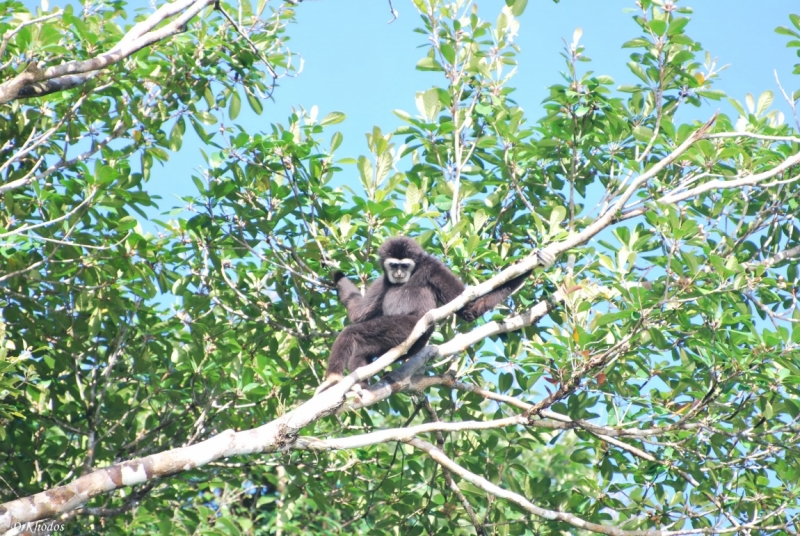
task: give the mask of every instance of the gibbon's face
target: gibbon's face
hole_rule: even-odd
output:
[[[411,259],[401,259],[387,258],[384,262],[384,270],[389,279],[392,284],[403,284],[407,283],[415,267],[415,262]]]

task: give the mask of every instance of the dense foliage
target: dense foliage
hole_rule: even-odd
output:
[[[368,156],[340,156],[342,114],[303,110],[261,132],[247,132],[235,123],[243,101],[260,114],[275,78],[293,67],[283,31],[293,15],[290,5],[209,6],[174,37],[149,45],[65,91],[10,101],[0,107],[0,304],[6,335],[0,370],[0,499],[8,501],[67,483],[97,468],[198,442],[223,430],[259,427],[308,400],[321,379],[329,350],[346,317],[326,276],[331,262],[365,282],[376,276],[375,248],[391,234],[411,234],[469,284],[482,281],[539,248],[581,236],[548,272],[538,271],[505,309],[488,314],[483,322],[511,317],[546,299],[556,306],[545,319],[476,344],[454,359],[434,361],[427,377],[442,376],[438,386],[401,392],[368,407],[320,419],[302,431],[322,440],[439,421],[463,424],[464,430],[418,434],[465,470],[445,469],[420,444],[396,441],[328,452],[302,450],[289,439],[278,452],[220,460],[172,477],[94,497],[86,506],[63,515],[67,533],[390,534],[546,534],[583,529],[580,519],[618,530],[795,533],[800,502],[800,384],[798,287],[800,136],[772,107],[772,94],[731,103],[738,116],[719,115],[701,138],[676,152],[712,115],[702,103],[728,98],[714,84],[718,69],[688,32],[690,8],[643,0],[632,18],[629,67],[640,82],[623,86],[583,68],[589,60],[577,32],[565,50],[564,81],[551,86],[544,117],[534,122],[513,100],[514,39],[526,0],[517,0],[495,13],[493,4],[415,0],[427,49],[416,68],[435,73],[438,86],[417,94],[417,110],[397,113],[405,125],[392,133],[376,127],[368,137]],[[68,59],[86,59],[115,46],[125,35],[125,2],[87,2],[83,9],[31,13],[19,2],[0,2],[1,80]],[[205,172],[194,178],[198,193],[150,234],[144,209],[154,205],[146,181],[161,180],[157,164],[179,149],[189,124],[204,141]],[[440,323],[432,343],[442,343],[475,326],[449,321]],[[361,190],[339,187],[342,170],[358,172]],[[800,47],[800,17],[792,15],[790,27],[778,29]],[[536,514],[516,497],[549,512],[571,514],[570,520]],[[688,106],[701,121],[679,124],[675,114]],[[501,419],[526,412],[523,424],[505,425]],[[514,496],[493,493],[475,475]],[[474,420],[499,424],[469,431]],[[792,111],[800,96],[785,90]]]

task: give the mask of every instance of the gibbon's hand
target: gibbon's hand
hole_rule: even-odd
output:
[[[538,249],[535,253],[541,264],[544,269],[549,269],[553,265],[555,261],[555,257],[552,253],[548,252],[544,249]]]
[[[329,259],[327,260],[322,260],[321,265],[330,270],[330,279],[334,282],[331,284],[326,281],[326,286],[329,286],[331,288],[335,288],[338,281],[347,276],[340,270],[340,266],[338,262]]]
[[[339,270],[341,269],[339,264],[337,261],[330,259],[323,259],[319,261],[321,265],[330,270]]]

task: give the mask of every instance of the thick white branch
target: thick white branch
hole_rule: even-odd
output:
[[[528,419],[521,415],[506,418],[486,421],[433,422],[402,428],[390,429],[347,437],[331,439],[320,439],[312,437],[299,437],[295,443],[294,448],[305,450],[321,451],[355,449],[383,443],[409,440],[421,434],[436,432],[448,432],[484,430],[520,425],[525,425]]]
[[[279,451],[292,445],[300,429],[309,423],[332,413],[341,405],[346,390],[339,385],[335,385],[314,398],[312,403],[306,403],[269,423],[254,429],[238,432],[227,430],[207,440],[190,446],[174,449],[100,469],[79,478],[69,484],[0,505],[0,532],[8,531],[15,524],[55,517],[79,507],[98,494],[187,471],[230,456]]]
[[[745,138],[749,138],[763,141],[778,142],[785,142],[800,143],[800,138],[789,136],[772,136],[746,132],[725,132],[721,133],[706,134],[705,139]]]
[[[154,43],[165,39],[183,31],[184,26],[203,9],[213,4],[215,0],[177,0],[163,6],[147,19],[136,25],[111,49],[90,59],[69,61],[56,66],[40,69],[33,63],[23,72],[0,85],[0,104],[25,96],[31,96],[31,90],[35,94],[44,94],[62,86],[69,86],[75,82],[79,84],[87,79],[86,75],[107,67]],[[171,22],[159,28],[155,29],[158,24],[177,14],[182,14]],[[36,85],[41,83],[40,91],[36,91]],[[61,77],[67,77],[61,82]],[[47,84],[51,81],[56,84]]]
[[[679,192],[671,193],[664,196],[657,201],[661,203],[674,203],[693,198],[703,193],[713,190],[729,189],[755,185],[772,178],[793,166],[800,164],[800,153],[796,153],[777,166],[767,171],[738,179],[728,180],[723,180],[715,179],[699,185],[693,188]]]
[[[488,337],[521,329],[537,322],[551,311],[559,303],[565,299],[565,292],[558,291],[548,300],[541,300],[528,310],[523,313],[506,318],[501,321],[491,321],[465,333],[459,333],[449,341],[439,346],[439,356],[444,357],[459,354],[476,343]]]

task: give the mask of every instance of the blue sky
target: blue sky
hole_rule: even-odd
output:
[[[306,0],[297,6],[297,23],[289,27],[290,47],[304,58],[304,68],[298,77],[281,79],[272,103],[265,103],[263,115],[257,116],[244,105],[237,121],[252,133],[264,130],[273,122],[285,123],[293,107],[319,107],[320,117],[332,111],[344,111],[348,120],[337,126],[344,135],[345,142],[337,152],[337,157],[356,157],[367,152],[364,134],[377,124],[385,133],[400,125],[392,110],[402,109],[415,114],[414,93],[445,82],[441,74],[416,71],[414,67],[424,53],[425,36],[412,31],[422,23],[410,0],[394,0],[400,17],[389,25],[389,4],[383,0]],[[518,73],[511,85],[518,88],[514,96],[532,122],[544,115],[540,106],[550,84],[561,82],[563,38],[570,42],[575,28],[582,27],[586,55],[594,60],[583,67],[613,77],[617,85],[636,82],[626,65],[630,51],[620,45],[638,34],[638,28],[624,8],[634,8],[634,0],[562,0],[558,5],[549,0],[530,0],[521,22],[517,43],[521,48]],[[780,0],[765,2],[710,0],[677,3],[695,10],[686,32],[705,47],[721,65],[730,64],[715,87],[742,101],[748,91],[756,96],[767,89],[775,91],[775,106],[789,112],[779,93],[773,73],[776,69],[787,92],[798,87],[798,77],[791,75],[792,66],[799,60],[785,45],[787,39],[774,33],[775,26],[789,25],[788,13],[800,11],[800,5]],[[202,162],[197,149],[199,141],[188,128],[182,152],[172,156],[166,167],[154,167],[148,189],[162,196],[161,207],[165,210],[181,204],[174,196],[191,194],[194,190],[190,177]],[[684,119],[706,119],[717,109],[732,113],[727,103],[711,102],[698,110],[691,107]],[[478,0],[480,17],[494,21],[503,2]],[[338,179],[359,190],[356,168]]]

